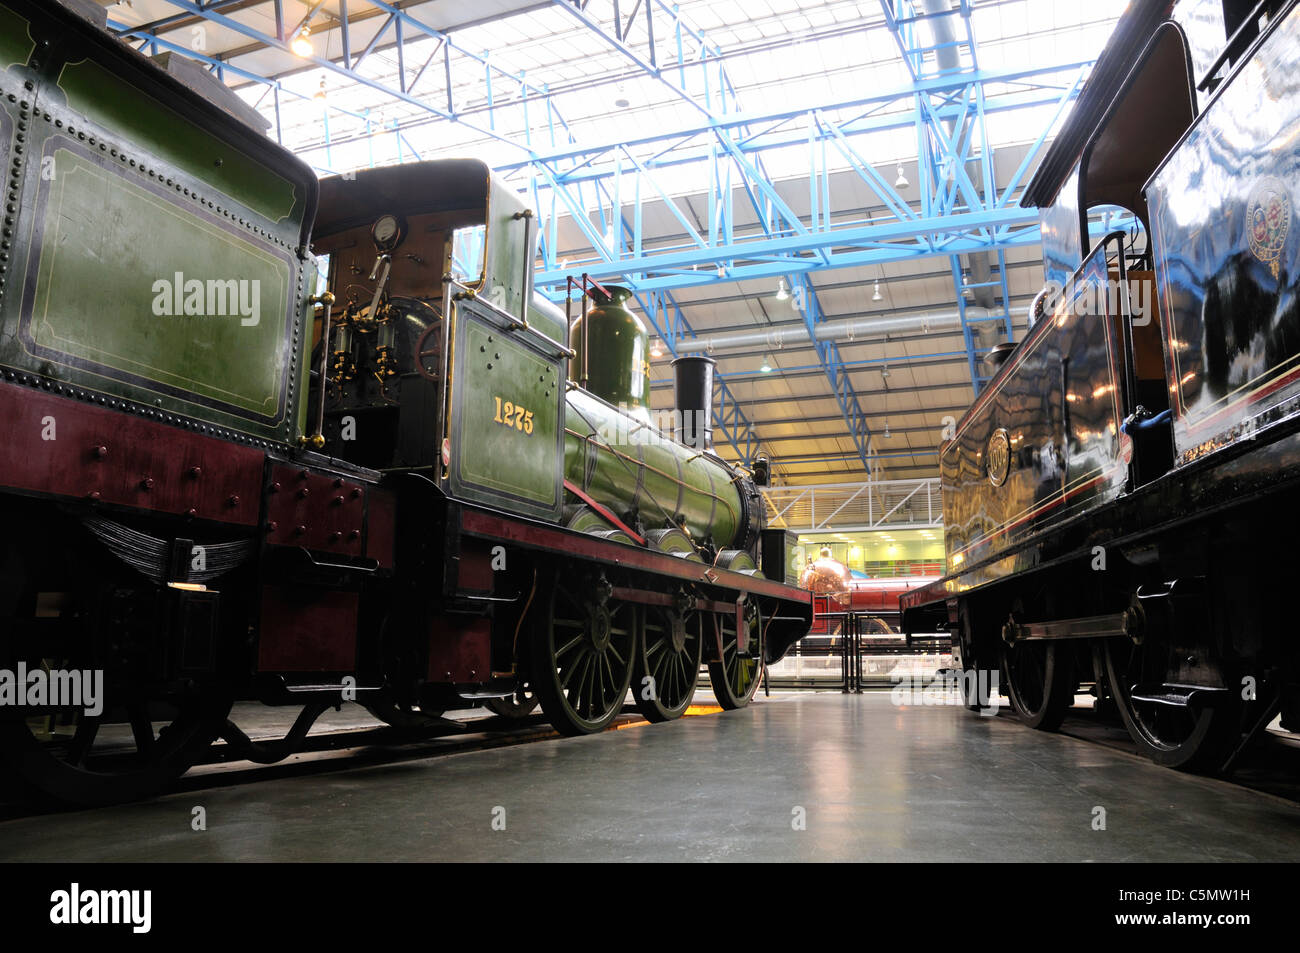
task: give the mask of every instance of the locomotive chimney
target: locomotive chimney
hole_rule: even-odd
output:
[[[675,359],[672,363],[675,375],[675,407],[677,412],[676,437],[683,445],[702,451],[712,449],[712,425],[711,420],[714,360],[704,356],[685,356]]]

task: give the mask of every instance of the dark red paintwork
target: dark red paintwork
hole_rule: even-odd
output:
[[[257,524],[264,454],[258,450],[149,420],[135,415],[11,383],[0,383],[0,486],[17,490],[134,507],[145,510],[248,526]]]
[[[759,576],[732,572],[675,556],[608,541],[584,534],[467,507],[463,511],[461,521],[463,531],[468,534],[501,541],[514,542],[527,547],[590,559],[624,567],[649,571],[664,576],[772,597],[807,605],[811,599],[811,593]]]
[[[448,615],[436,617],[431,621],[427,676],[430,682],[463,684],[487,681],[491,674],[491,622],[483,618],[467,618]]]
[[[264,672],[350,672],[355,670],[358,608],[358,593],[303,586],[264,586],[262,593],[258,661],[258,670]]]
[[[267,506],[267,542],[276,545],[294,546],[346,556],[361,556],[363,549],[362,535],[364,523],[367,487],[359,482],[331,474],[285,464],[272,466]]]

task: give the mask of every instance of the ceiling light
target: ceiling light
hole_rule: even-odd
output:
[[[657,337],[652,344],[650,350],[650,355],[654,358],[659,358],[663,356],[663,348],[661,342]]]
[[[718,278],[725,278],[727,274],[725,265],[720,263],[717,267],[716,272]]]
[[[789,293],[786,286],[785,279],[780,278],[778,289],[775,295],[776,300],[781,301],[787,300],[789,297]]]
[[[877,279],[874,285],[874,291],[871,299],[876,303],[884,299],[880,288],[880,283]]]
[[[630,105],[630,100],[626,97],[624,84],[621,82],[618,84],[616,96],[614,103],[615,107],[621,109],[627,109]]]
[[[887,439],[891,437],[891,433],[889,427],[888,421],[886,419],[885,424],[884,431],[882,435],[883,438]]]
[[[909,187],[910,184],[904,173],[903,165],[900,162],[897,166],[897,178],[895,182],[895,189],[903,189]]]
[[[311,58],[314,54],[314,49],[310,41],[310,28],[305,24],[299,33],[292,41],[290,45],[292,52],[301,57],[306,58]]]
[[[762,364],[759,369],[761,373],[767,374],[772,372],[773,368],[770,363],[770,360],[767,355],[764,355]]]
[[[883,364],[882,367],[882,379],[888,379],[891,375],[887,364]]]

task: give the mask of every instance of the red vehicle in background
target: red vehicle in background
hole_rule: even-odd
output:
[[[833,636],[839,634],[843,620],[842,613],[855,612],[865,617],[862,635],[891,635],[900,632],[899,595],[938,577],[939,573],[892,577],[872,578],[857,574],[833,558],[829,549],[823,548],[818,559],[810,562],[801,574],[800,587],[814,592],[814,620],[809,636]]]

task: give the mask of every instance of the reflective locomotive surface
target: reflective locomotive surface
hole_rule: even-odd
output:
[[[1175,403],[1174,436],[1179,462],[1189,461],[1294,410],[1300,393],[1300,267],[1300,236],[1296,227],[1295,195],[1300,183],[1300,157],[1293,138],[1300,119],[1300,18],[1290,15],[1279,24],[1274,34],[1207,107],[1186,139],[1153,178],[1148,193],[1166,327],[1167,371]]]
[[[1181,0],[1131,4],[1021,203],[1042,209],[1046,279],[1040,316],[960,422],[941,453],[949,575],[901,597],[905,631],[949,630],[965,670],[1001,673],[1016,713],[1032,728],[1056,728],[1080,685],[1090,688],[1102,708],[1117,712],[1141,752],[1169,767],[1230,771],[1244,745],[1280,713],[1283,728],[1300,729],[1300,665],[1289,630],[1286,590],[1297,567],[1288,518],[1300,500],[1300,310],[1296,302],[1297,237],[1293,195],[1300,182],[1300,18],[1292,2],[1250,4]],[[1117,211],[1125,230],[1094,240],[1097,223]],[[1080,256],[1070,283],[1058,282],[1072,254]]]

